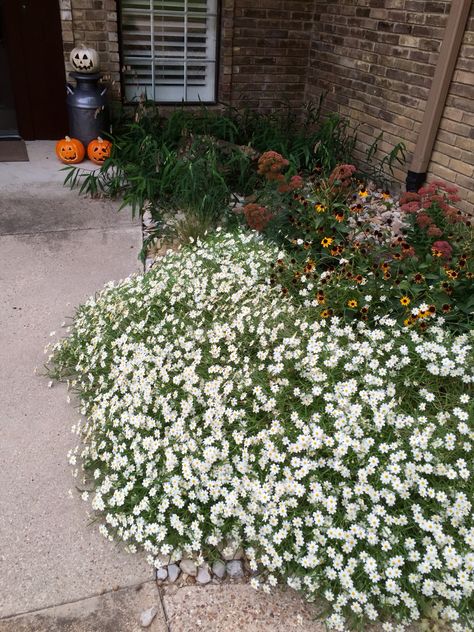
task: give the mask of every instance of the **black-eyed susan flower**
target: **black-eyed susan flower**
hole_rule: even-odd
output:
[[[321,203],[317,203],[314,208],[317,213],[322,213],[326,211],[326,207],[325,205]]]
[[[328,309],[325,309],[320,312],[320,317],[325,319],[330,317],[332,312],[332,311]]]
[[[422,283],[424,280],[424,276],[420,273],[416,273],[413,278],[413,281],[418,284]]]
[[[405,295],[400,298],[400,303],[404,306],[408,306],[411,302],[411,301],[409,297]]]
[[[369,191],[365,188],[360,190],[359,189],[358,195],[362,198],[367,198],[369,195]]]
[[[347,306],[352,309],[353,309],[357,308],[358,304],[357,300],[355,299],[349,299],[347,302]]]
[[[455,270],[451,269],[446,269],[445,272],[448,277],[453,280],[458,278],[459,277],[459,273]]]
[[[333,243],[334,239],[330,237],[324,237],[321,241],[321,245],[325,248],[327,248]]]
[[[341,223],[344,219],[344,212],[339,210],[334,213],[334,218],[335,218],[337,222]]]
[[[381,195],[382,199],[387,200],[391,198],[391,195],[389,191],[387,190],[383,191],[382,191]]]

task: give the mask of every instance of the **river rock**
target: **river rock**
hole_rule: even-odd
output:
[[[157,580],[161,581],[165,581],[167,579],[168,575],[167,569],[164,567],[156,570],[156,576]]]
[[[226,573],[226,567],[225,563],[220,560],[216,560],[213,564],[212,567],[212,571],[215,576],[220,579],[223,579]]]
[[[234,560],[227,562],[226,567],[228,575],[231,579],[237,579],[243,577],[243,568],[241,560]]]
[[[150,626],[156,616],[158,612],[158,607],[154,606],[150,608],[141,612],[139,620],[141,627],[146,628]]]
[[[209,583],[211,580],[211,576],[209,572],[207,564],[199,567],[198,570],[196,579],[197,583],[204,585],[205,584]]]
[[[168,566],[168,578],[170,582],[175,582],[179,576],[181,572],[180,567],[176,564],[172,564]]]
[[[195,577],[197,574],[197,567],[196,563],[192,560],[187,558],[183,559],[182,559],[179,565],[182,572],[192,576]]]

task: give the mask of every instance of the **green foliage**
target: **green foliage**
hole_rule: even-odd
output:
[[[373,181],[378,185],[386,188],[390,183],[390,175],[393,179],[394,173],[394,168],[396,165],[403,166],[406,159],[406,143],[400,142],[393,146],[391,150],[380,159],[376,159],[379,152],[379,144],[383,138],[383,132],[381,132],[372,143],[367,150],[365,160],[365,168],[360,169],[360,176],[364,179]]]
[[[149,209],[157,222],[163,225],[163,214],[171,209],[192,213],[192,222],[201,217],[205,226],[214,226],[232,219],[229,215],[228,208],[234,194],[247,195],[259,186],[254,162],[259,154],[273,147],[288,156],[292,171],[328,173],[339,162],[348,160],[353,150],[356,138],[350,134],[347,122],[334,115],[322,120],[321,105],[306,104],[303,116],[289,106],[267,113],[229,107],[222,110],[211,110],[203,106],[197,111],[183,107],[175,110],[167,117],[162,116],[154,103],[145,102],[140,104],[133,114],[119,116],[114,126],[112,155],[100,169],[91,171],[72,166],[66,168],[65,185],[93,196],[122,197],[122,207],[129,205],[134,215]]]

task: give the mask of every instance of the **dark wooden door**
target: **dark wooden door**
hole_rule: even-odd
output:
[[[9,63],[19,130],[21,136],[26,139],[55,139],[65,135],[68,127],[67,121],[64,60],[59,4],[59,0],[1,0],[5,41]]]

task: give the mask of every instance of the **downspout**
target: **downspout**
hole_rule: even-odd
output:
[[[472,0],[453,0],[431,87],[427,101],[421,127],[406,180],[406,191],[417,191],[422,185],[426,178],[426,174],[431,157],[445,103],[456,64],[472,2]]]

